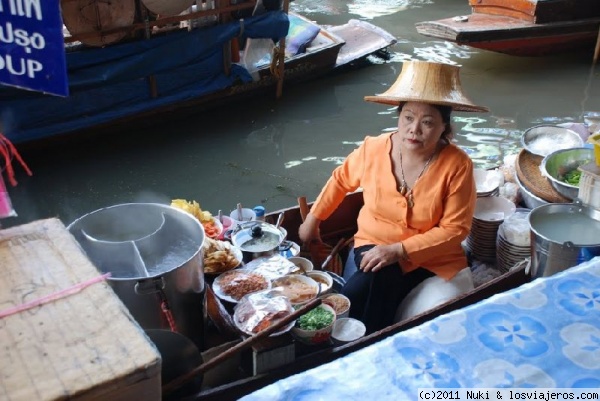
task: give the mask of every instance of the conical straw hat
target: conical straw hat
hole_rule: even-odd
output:
[[[406,61],[399,76],[393,85],[384,93],[373,96],[364,96],[367,101],[397,106],[401,102],[413,101],[439,105],[450,106],[457,111],[489,112],[487,107],[475,105],[463,92],[460,81],[458,66],[422,61]]]

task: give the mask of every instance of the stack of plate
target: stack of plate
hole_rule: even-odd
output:
[[[496,242],[499,225],[503,223],[504,219],[513,214],[516,208],[515,204],[511,201],[502,197],[482,197],[477,199],[476,204],[475,212],[472,223],[471,231],[466,240],[465,244],[467,249],[473,258],[480,261],[492,263],[496,262]]]
[[[517,209],[517,211],[503,222],[498,231],[496,246],[497,250],[496,263],[498,270],[505,272],[509,271],[513,266],[523,261],[531,256],[531,247],[530,228],[528,218],[530,209]]]

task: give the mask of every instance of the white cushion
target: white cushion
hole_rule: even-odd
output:
[[[398,307],[394,322],[398,322],[420,314],[444,303],[458,296],[473,290],[474,286],[470,268],[466,267],[450,280],[446,280],[438,276],[429,277],[422,282],[409,293]]]

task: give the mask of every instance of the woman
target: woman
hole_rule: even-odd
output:
[[[404,62],[402,71],[395,83],[383,94],[365,97],[366,101],[398,106],[398,131],[373,137],[366,137],[364,143],[350,154],[341,166],[335,169],[299,230],[299,236],[304,242],[319,238],[319,223],[330,216],[348,193],[363,187],[364,204],[358,216],[358,230],[354,237],[356,272],[347,282],[342,292],[351,299],[350,315],[363,321],[369,333],[392,324],[400,303],[416,287],[432,276],[450,282],[461,270],[470,273],[461,243],[468,235],[474,211],[476,196],[472,162],[466,153],[450,142],[452,132],[450,116],[453,110],[468,111],[488,111],[485,107],[474,105],[461,91],[458,67],[444,64],[416,61]]]

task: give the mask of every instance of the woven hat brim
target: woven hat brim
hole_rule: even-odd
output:
[[[438,99],[434,100],[431,100],[420,98],[403,97],[379,95],[373,96],[364,96],[365,101],[389,105],[397,106],[402,102],[417,102],[440,105],[453,107],[451,108],[456,111],[473,112],[489,112],[488,108],[484,106],[478,106],[471,103],[463,102],[458,102],[442,101]]]

